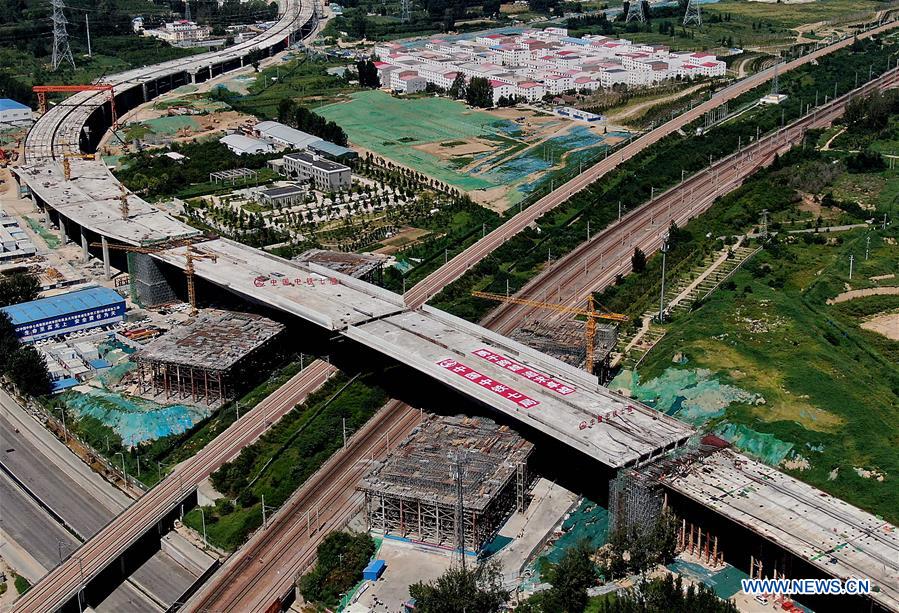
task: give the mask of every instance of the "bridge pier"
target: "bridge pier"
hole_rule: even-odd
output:
[[[82,258],[83,262],[87,263],[89,260],[88,242],[86,232],[86,231],[83,227],[81,230],[81,236]]]
[[[101,235],[102,250],[102,254],[104,269],[105,278],[110,279],[111,277],[109,248],[107,238],[103,235]]]
[[[58,215],[58,224],[60,232],[61,238],[61,244],[64,245],[68,243],[68,239],[65,222],[64,218],[60,215]]]

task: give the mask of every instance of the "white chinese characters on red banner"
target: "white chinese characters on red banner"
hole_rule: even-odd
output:
[[[511,388],[506,385],[496,381],[453,359],[446,359],[436,363],[437,365],[461,376],[515,403],[524,408],[533,408],[541,403]]]
[[[562,382],[556,380],[547,375],[523,365],[490,350],[490,349],[483,348],[473,352],[473,354],[537,383],[562,395],[568,395],[577,390]]]
[[[338,278],[311,277],[291,279],[287,277],[274,278],[262,275],[254,278],[253,282],[256,287],[300,286],[307,286],[311,287],[329,285],[337,285],[341,283]]]

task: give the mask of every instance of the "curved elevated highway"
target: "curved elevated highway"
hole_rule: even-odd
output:
[[[103,134],[113,121],[108,93],[104,91],[86,91],[75,94],[51,109],[34,124],[25,141],[25,166],[17,170],[20,179],[29,185],[36,198],[51,205],[51,219],[65,232],[69,223],[89,231],[81,233],[82,246],[86,248],[89,239],[99,237],[133,245],[138,245],[192,236],[199,232],[149,205],[137,196],[128,193],[128,214],[125,219],[121,213],[122,195],[121,186],[105,166],[89,160],[71,159],[71,180],[66,180],[60,163],[65,155],[94,150]],[[196,55],[121,73],[104,78],[99,82],[113,86],[117,111],[121,114],[163,93],[189,83],[200,83],[227,72],[242,67],[250,54],[275,54],[312,32],[316,20],[312,1],[282,0],[284,12],[279,21],[267,31],[248,41],[221,51]]]

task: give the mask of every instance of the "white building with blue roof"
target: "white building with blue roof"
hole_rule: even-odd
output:
[[[90,287],[32,301],[4,307],[0,310],[7,314],[15,328],[18,338],[23,342],[31,342],[44,338],[66,334],[76,331],[119,323],[124,320],[126,308],[125,299],[113,290],[105,287]]]
[[[0,124],[8,124],[19,125],[31,123],[33,121],[33,117],[31,108],[14,100],[7,98],[0,98]]]

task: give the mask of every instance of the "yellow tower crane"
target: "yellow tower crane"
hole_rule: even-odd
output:
[[[69,160],[73,158],[77,159],[94,160],[96,159],[94,154],[66,153],[63,156],[62,166],[63,166],[64,177],[66,181],[71,180],[71,165]]]
[[[108,248],[132,253],[151,254],[185,246],[185,255],[186,263],[184,271],[187,283],[188,299],[190,306],[190,316],[194,317],[199,313],[196,304],[196,293],[194,279],[195,272],[194,261],[206,259],[216,263],[218,255],[204,252],[196,248],[192,242],[177,241],[153,247],[139,247],[121,244],[108,244]],[[98,247],[103,247],[103,243],[92,243],[91,246]]]
[[[594,345],[596,334],[596,320],[601,319],[622,322],[629,321],[628,316],[621,314],[596,310],[592,293],[588,295],[588,305],[586,309],[561,305],[489,292],[472,291],[471,295],[481,298],[506,303],[516,304],[552,310],[558,312],[586,317],[585,333],[586,355],[586,370],[592,374],[594,363]]]

